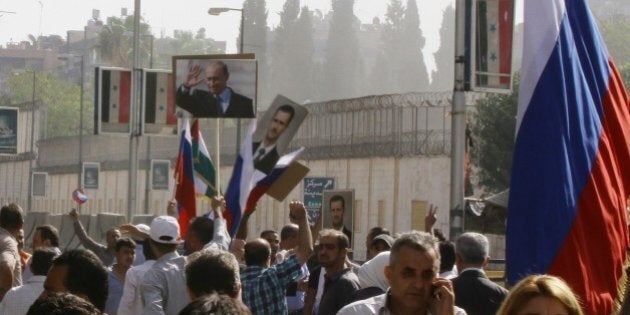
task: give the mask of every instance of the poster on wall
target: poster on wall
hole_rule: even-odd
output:
[[[83,188],[88,189],[99,189],[99,183],[100,163],[90,162],[83,162]]]
[[[353,232],[354,196],[354,190],[327,190],[323,192],[322,207],[322,225],[324,229],[334,229],[343,232],[348,238],[350,247],[352,248]]]
[[[153,190],[169,190],[169,180],[170,160],[151,160],[151,181]]]
[[[17,145],[18,123],[18,108],[0,107],[0,154],[17,154]]]

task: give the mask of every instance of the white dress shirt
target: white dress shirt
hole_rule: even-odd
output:
[[[143,310],[143,306],[140,289],[141,283],[145,273],[153,266],[155,260],[148,260],[139,265],[134,266],[127,271],[125,278],[125,282],[122,295],[117,313],[120,315],[130,315],[141,314]]]
[[[43,284],[47,276],[35,275],[29,278],[22,286],[15,287],[8,291],[0,304],[0,314],[22,315],[26,314],[28,310],[33,303],[40,295],[43,290]]]

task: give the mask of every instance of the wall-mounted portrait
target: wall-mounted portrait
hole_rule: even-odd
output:
[[[170,160],[151,160],[151,181],[153,190],[169,190],[169,182]]]
[[[83,188],[88,189],[99,189],[99,183],[100,163],[90,162],[83,162]]]
[[[17,154],[18,124],[18,108],[0,107],[0,154]]]
[[[256,114],[256,90],[257,64],[253,54],[243,54],[239,55],[173,56],[173,73],[175,73],[175,94],[177,106],[196,117],[223,118],[253,118]]]
[[[341,231],[348,237],[350,246],[353,249],[353,223],[354,201],[354,190],[326,190],[323,192],[322,213],[322,224],[324,229],[333,229]]]

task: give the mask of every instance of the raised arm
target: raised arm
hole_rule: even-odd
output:
[[[98,243],[88,236],[86,232],[79,219],[79,216],[77,210],[73,208],[69,214],[72,220],[75,233],[79,239],[82,245],[87,249],[91,250],[98,255],[101,251],[107,251],[107,247],[103,245]]]
[[[302,202],[298,201],[293,201],[289,204],[290,212],[290,219],[298,224],[299,228],[299,238],[300,240],[298,248],[296,252],[297,258],[300,264],[305,263],[308,259],[313,250],[313,246],[312,237],[309,224],[306,210]]]

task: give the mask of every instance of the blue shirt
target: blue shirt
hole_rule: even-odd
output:
[[[268,314],[272,315],[283,314],[288,314],[285,298],[286,287],[297,278],[300,274],[301,267],[296,257],[292,256],[281,263],[268,268],[257,266],[249,266],[241,272],[242,296],[243,302],[249,307],[253,314]]]
[[[108,296],[105,307],[105,312],[109,315],[116,315],[121,300],[123,289],[124,281],[121,281],[114,271],[113,272],[113,267],[108,267]]]

